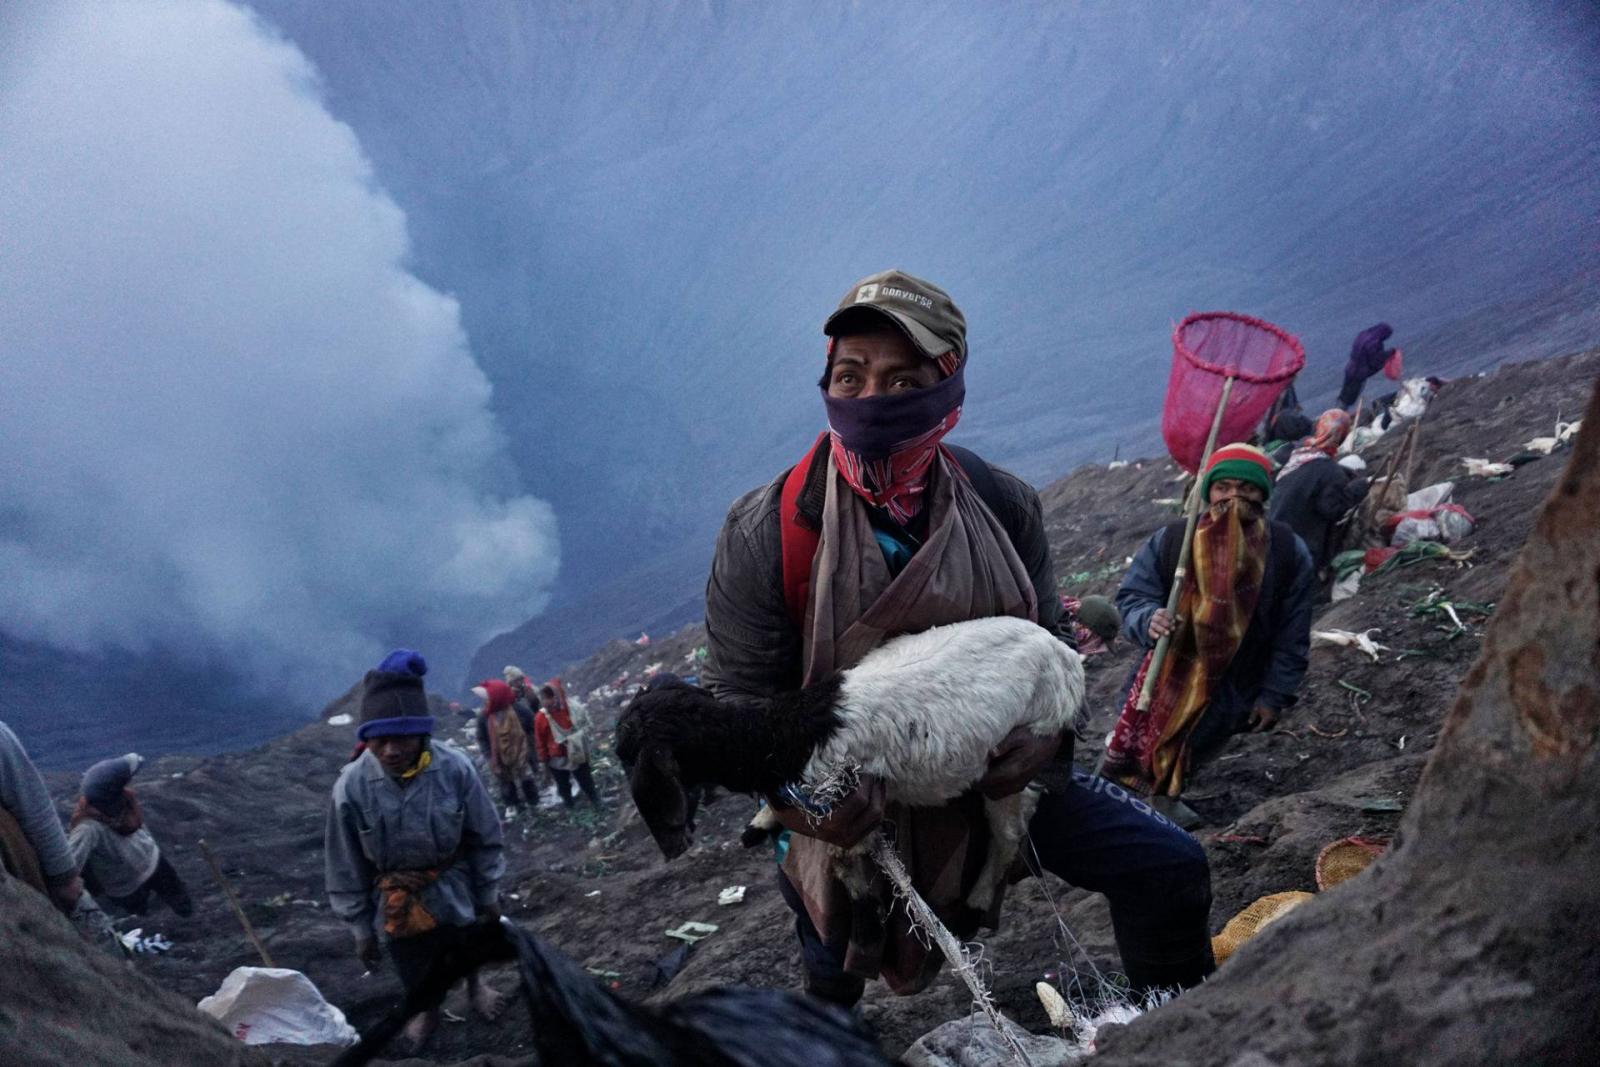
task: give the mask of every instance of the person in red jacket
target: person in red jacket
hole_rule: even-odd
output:
[[[555,780],[558,792],[564,804],[569,807],[573,806],[572,782],[575,778],[584,794],[593,806],[599,808],[599,803],[589,763],[586,723],[579,717],[576,721],[567,700],[551,684],[540,688],[541,709],[534,718],[536,752],[539,759]]]

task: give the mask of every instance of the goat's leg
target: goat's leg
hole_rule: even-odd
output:
[[[985,799],[984,810],[990,833],[989,845],[984,865],[966,901],[969,906],[979,911],[987,911],[993,903],[1010,865],[1016,855],[1028,823],[1037,807],[1040,792],[1030,787],[1010,796],[996,800]]]

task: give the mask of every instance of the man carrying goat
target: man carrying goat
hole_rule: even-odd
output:
[[[1057,633],[1060,611],[1038,495],[1021,480],[942,440],[960,417],[967,355],[964,318],[943,289],[902,272],[888,271],[858,281],[826,322],[827,360],[820,385],[829,428],[795,467],[734,503],[719,537],[707,589],[708,660],[703,680],[712,693],[729,703],[765,701],[852,667],[888,638],[953,623],[1006,615],[1028,620]],[[1017,794],[1054,759],[1070,760],[1072,731],[1045,738],[1019,727],[1001,741],[973,790],[939,807],[886,804],[884,783],[867,776],[823,817],[777,804],[777,818],[794,834],[778,882],[794,912],[810,994],[848,1007],[861,997],[866,979],[881,976],[897,994],[926,988],[943,961],[883,898],[881,922],[867,922],[834,872],[832,846],[849,848],[886,823],[919,893],[961,939],[997,922],[1001,897],[981,915],[965,905],[984,864],[988,840],[983,801]],[[1071,783],[1043,795],[1021,850],[1030,865],[1107,896],[1125,970],[1138,988],[1188,986],[1213,969],[1207,932],[1211,884],[1204,852],[1193,839],[1118,788],[1076,772]]]

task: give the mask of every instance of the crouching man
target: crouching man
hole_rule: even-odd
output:
[[[327,887],[333,912],[352,927],[360,960],[370,968],[378,967],[380,935],[406,991],[416,988],[433,963],[461,948],[465,931],[475,923],[499,921],[498,886],[505,870],[502,830],[494,805],[469,759],[455,748],[431,739],[433,727],[420,672],[374,670],[364,678],[357,735],[367,748],[346,766],[334,786],[325,833]],[[475,973],[468,981],[473,1008],[487,1020],[500,1015],[504,998]],[[438,1026],[439,1009],[414,1016],[405,1031],[415,1053]]]
[[[137,753],[98,762],[89,768],[82,778],[80,795],[70,821],[69,844],[90,890],[134,915],[146,915],[152,895],[159,898],[178,916],[186,918],[193,914],[194,906],[188,890],[145,824],[141,804],[129,783],[144,761]]]
[[[1171,633],[1170,647],[1153,686],[1151,706],[1141,713],[1137,706],[1152,655],[1148,651],[1124,692],[1122,710],[1108,744],[1102,770],[1107,777],[1156,797],[1178,797],[1195,762],[1214,751],[1231,735],[1245,730],[1268,731],[1294,702],[1306,674],[1316,573],[1307,547],[1288,525],[1267,519],[1264,504],[1273,487],[1271,459],[1253,445],[1231,444],[1216,450],[1201,478],[1200,491],[1207,507],[1196,525],[1191,561],[1174,618],[1165,607],[1176,576],[1185,524],[1179,520],[1155,532],[1135,558],[1116,596],[1127,637],[1148,650]]]
[[[826,322],[827,360],[819,383],[829,429],[797,465],[733,504],[719,537],[707,589],[707,687],[721,699],[768,698],[852,667],[887,637],[998,615],[1029,619],[1061,635],[1060,609],[1039,497],[1025,482],[941,441],[961,415],[968,355],[963,316],[942,288],[893,270],[858,281]],[[925,989],[943,961],[882,891],[875,916],[855,907],[834,873],[829,844],[849,848],[887,821],[919,892],[960,939],[998,921],[998,900],[988,915],[976,916],[963,904],[982,868],[989,840],[982,800],[1016,794],[1057,757],[1070,758],[1071,736],[1041,739],[1020,728],[1002,741],[975,790],[940,808],[887,805],[884,782],[867,779],[820,820],[795,807],[775,810],[792,835],[778,884],[794,913],[809,994],[848,1007],[863,995],[865,980],[881,976],[896,994]],[[1040,799],[1023,857],[1077,886],[1106,894],[1125,971],[1137,988],[1187,986],[1199,981],[1214,967],[1207,934],[1211,895],[1207,860],[1200,844],[1122,789],[1078,772]]]

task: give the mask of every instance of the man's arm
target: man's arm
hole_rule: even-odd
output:
[[[331,909],[336,916],[348,924],[358,942],[372,938],[374,907],[370,896],[376,873],[361,847],[358,810],[346,795],[342,781],[335,785],[325,825],[325,878]]]
[[[720,699],[763,698],[799,687],[802,672],[800,634],[784,603],[777,494],[770,486],[747,495],[733,505],[719,535],[708,580],[706,596],[707,660],[701,677],[705,687]]]
[[[1274,711],[1280,711],[1295,704],[1308,667],[1311,622],[1316,593],[1316,579],[1313,561],[1304,543],[1296,536],[1293,540],[1293,576],[1286,602],[1278,617],[1282,621],[1272,636],[1272,650],[1258,703]]]
[[[465,789],[463,804],[465,814],[461,843],[461,853],[471,875],[475,904],[480,914],[498,907],[499,899],[498,886],[505,872],[503,829],[492,801],[481,779],[468,765],[463,767],[460,779]]]
[[[0,723],[0,803],[18,822],[37,855],[42,872],[52,884],[72,879],[78,869],[47,788],[18,738],[4,723]]]
[[[1167,532],[1164,526],[1151,536],[1136,555],[1117,592],[1115,602],[1122,617],[1123,635],[1141,648],[1151,648],[1156,642],[1149,637],[1150,620],[1157,610],[1164,609],[1170,592],[1160,573],[1159,562],[1162,544]]]

